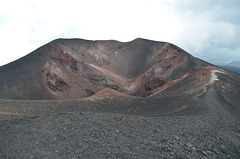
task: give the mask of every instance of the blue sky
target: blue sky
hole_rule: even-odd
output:
[[[173,43],[177,45],[193,55],[208,61],[213,62],[240,60],[240,0],[135,0],[55,0],[9,0],[0,2],[0,65],[3,65],[26,55],[41,46],[57,38],[80,38],[92,40],[104,40],[113,39],[125,42],[130,41],[138,37],[159,41],[165,41]]]

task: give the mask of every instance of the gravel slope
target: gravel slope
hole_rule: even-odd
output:
[[[54,114],[44,117],[28,118],[17,120],[1,122],[0,136],[1,134],[0,158],[238,158],[240,154],[240,148],[239,137],[235,133],[239,133],[239,121],[228,123],[232,128],[236,129],[233,133],[225,124],[221,127],[214,125],[203,119],[202,116],[193,116],[151,117],[128,116],[124,115],[103,113],[91,113],[71,112],[73,113]]]
[[[0,158],[6,159],[17,158],[59,158],[57,159],[73,158],[167,158],[239,158],[240,154],[240,119],[224,109],[224,105],[216,100],[217,95],[211,86],[207,91],[203,98],[205,102],[195,107],[202,110],[195,113],[194,109],[167,116],[150,117],[112,113],[102,113],[78,111],[59,113],[51,113],[45,116],[25,117],[20,117],[13,119],[7,119],[0,121]]]

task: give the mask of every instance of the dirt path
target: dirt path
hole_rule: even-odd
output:
[[[217,70],[211,70],[211,75],[210,82],[212,83],[217,80],[218,80],[216,73],[216,72],[220,72]]]

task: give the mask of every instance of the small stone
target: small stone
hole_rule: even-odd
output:
[[[174,138],[177,140],[179,140],[179,137],[177,136]]]
[[[173,150],[169,147],[164,151],[169,152],[171,152]]]
[[[207,154],[214,155],[215,155],[215,153],[211,151],[207,151]]]
[[[225,145],[221,145],[221,150],[224,154],[226,151],[226,146]]]
[[[212,150],[215,151],[213,152],[219,155],[219,153],[217,149]]]
[[[192,149],[194,151],[198,150],[196,148],[196,147],[193,146]]]
[[[202,150],[203,155],[207,156],[207,152],[203,151]]]
[[[118,130],[114,131],[117,133],[120,131]]]
[[[226,150],[226,146],[225,145],[221,145],[221,148],[222,150]]]
[[[192,148],[194,146],[190,143],[185,144],[190,148]]]

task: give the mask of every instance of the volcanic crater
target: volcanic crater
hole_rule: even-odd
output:
[[[27,56],[0,68],[6,70],[4,75],[1,75],[1,88],[0,97],[6,99],[25,99],[29,100],[62,99],[74,99],[90,97],[94,95],[95,98],[98,94],[118,95],[121,94],[126,96],[143,97],[148,97],[158,95],[162,93],[167,89],[173,87],[180,81],[188,81],[191,77],[191,82],[180,87],[185,91],[189,91],[192,87],[202,89],[210,79],[210,71],[213,66],[202,61],[192,56],[176,46],[172,44],[164,42],[157,42],[139,38],[129,42],[121,42],[112,40],[106,41],[92,41],[80,39],[57,39],[36,50]],[[10,72],[11,78],[5,78]],[[179,90],[176,88],[175,93]]]

